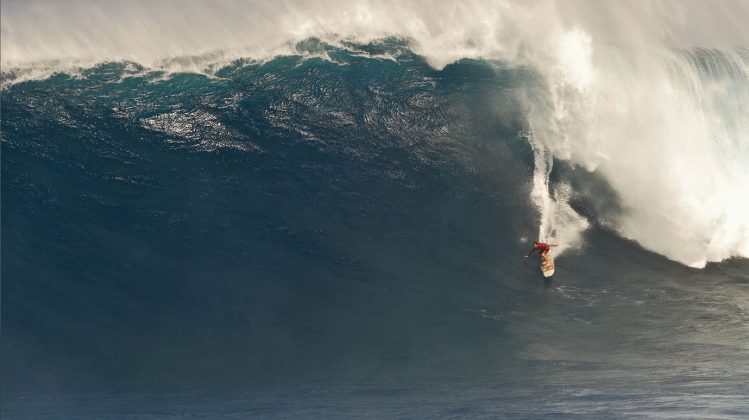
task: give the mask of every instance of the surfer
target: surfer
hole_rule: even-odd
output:
[[[534,252],[538,251],[543,261],[546,261],[547,255],[551,247],[555,247],[559,245],[555,244],[549,244],[541,242],[534,242],[532,248],[528,254],[524,257],[527,258]]]

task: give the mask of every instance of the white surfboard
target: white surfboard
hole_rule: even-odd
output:
[[[554,274],[555,270],[555,266],[554,261],[551,257],[547,256],[547,258],[542,262],[541,266],[541,270],[545,278],[551,277]]]

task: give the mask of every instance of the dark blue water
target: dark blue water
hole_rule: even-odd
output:
[[[749,263],[737,259],[695,271],[643,250],[594,224],[601,198],[611,194],[593,175],[558,164],[551,177],[571,182],[594,198],[573,203],[594,222],[583,248],[560,256],[554,280],[543,281],[536,262],[522,259],[537,232],[538,215],[529,200],[534,157],[523,135],[527,125],[517,92],[544,88],[532,70],[467,59],[437,72],[397,41],[342,50],[310,41],[299,48],[325,52],[331,59],[280,57],[265,63],[237,62],[208,77],[195,74],[164,75],[129,63],[107,63],[73,76],[64,74],[9,86],[2,91],[2,418],[28,418],[467,417],[743,417],[749,414]],[[397,56],[397,61],[366,57],[384,51]]]

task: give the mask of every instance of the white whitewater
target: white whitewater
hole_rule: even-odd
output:
[[[531,199],[538,209],[540,214],[539,233],[539,241],[559,245],[552,250],[556,257],[568,249],[578,246],[581,238],[581,234],[589,225],[588,221],[573,210],[569,204],[571,196],[571,189],[569,185],[563,183],[552,187],[550,183],[550,175],[553,168],[553,156],[546,148],[534,135],[530,134],[528,139],[534,153],[534,170],[531,194]]]

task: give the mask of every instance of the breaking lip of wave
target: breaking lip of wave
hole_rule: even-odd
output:
[[[199,74],[210,78],[215,77],[217,72],[229,66],[242,65],[255,65],[267,63],[279,57],[299,56],[305,59],[316,58],[343,65],[329,54],[331,48],[345,53],[349,55],[382,60],[397,61],[405,50],[410,50],[408,41],[392,37],[388,37],[365,44],[359,44],[353,41],[336,38],[324,42],[316,37],[293,43],[288,43],[273,49],[265,55],[256,55],[241,51],[218,50],[199,55],[187,55],[162,58],[151,63],[143,63],[126,56],[114,58],[84,60],[74,59],[63,60],[59,59],[26,63],[20,66],[6,65],[0,72],[0,86],[4,89],[23,82],[44,80],[58,74],[64,74],[70,77],[83,79],[87,70],[111,63],[124,63],[123,77],[134,77],[156,74],[166,77],[173,74],[184,73]]]

